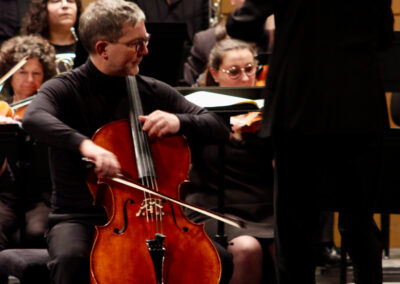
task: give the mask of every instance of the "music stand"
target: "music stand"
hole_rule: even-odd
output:
[[[21,145],[23,145],[25,136],[24,132],[18,125],[14,124],[5,124],[0,126],[0,153],[8,156],[12,156],[20,159],[21,153]]]
[[[255,99],[260,99],[262,95],[262,91],[263,87],[192,87],[175,87],[181,94],[186,95],[199,91],[204,91],[245,98],[254,100]],[[219,212],[223,214],[224,212],[225,184],[225,143],[218,144],[218,158],[219,162],[218,167],[218,190],[217,207]],[[231,116],[255,110],[242,109],[241,105],[235,106],[227,106],[225,109],[220,107],[218,109],[208,108],[207,109],[212,112],[218,113],[228,124]],[[225,248],[228,244],[223,222],[217,220],[217,234],[214,239]]]
[[[162,23],[148,22],[146,26],[147,31],[151,36],[148,47],[149,54],[143,57],[143,59],[139,67],[140,69],[139,74],[152,77],[162,81],[170,85],[175,86],[177,85],[179,78],[180,70],[183,65],[182,59],[183,61],[184,44],[188,37],[186,25],[185,23]]]

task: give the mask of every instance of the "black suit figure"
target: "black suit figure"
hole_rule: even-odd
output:
[[[275,151],[275,208],[279,283],[314,283],[314,260],[311,255],[312,230],[321,209],[334,209],[340,212],[340,230],[347,249],[352,259],[357,283],[382,283],[381,250],[378,231],[372,218],[374,196],[378,184],[383,130],[388,127],[388,121],[383,88],[378,68],[377,49],[385,47],[391,41],[393,22],[390,0],[374,1],[340,1],[247,0],[241,9],[227,19],[227,34],[247,40],[254,40],[261,31],[266,17],[274,12],[276,26],[274,48],[267,81],[264,117],[261,127],[261,136],[273,136]]]
[[[129,0],[134,2],[142,9],[146,16],[146,21],[149,23],[153,22],[162,23],[166,22],[173,23],[186,23],[190,42],[192,42],[195,33],[208,28],[209,24],[209,19],[208,15],[209,11],[209,0]]]

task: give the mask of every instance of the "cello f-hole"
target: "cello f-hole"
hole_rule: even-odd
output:
[[[114,229],[114,233],[118,234],[122,234],[126,231],[128,224],[127,207],[128,203],[130,204],[134,204],[134,200],[130,199],[127,199],[124,203],[123,210],[124,224],[122,228],[120,229],[116,228]]]

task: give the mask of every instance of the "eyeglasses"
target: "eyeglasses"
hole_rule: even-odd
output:
[[[62,3],[65,1],[63,0],[50,0],[47,2],[54,4],[58,3]],[[76,1],[74,0],[65,0],[66,3],[76,3]]]
[[[239,79],[242,75],[243,71],[248,77],[255,75],[256,71],[256,67],[254,64],[250,63],[243,67],[233,66],[228,69],[225,69],[221,68],[220,70],[225,73],[227,73],[230,78],[234,80],[235,80]]]
[[[131,42],[125,43],[119,42],[115,42],[126,46],[133,49],[137,52],[138,52],[143,49],[143,48],[148,46],[150,38],[150,34],[147,34],[145,38],[142,38]]]

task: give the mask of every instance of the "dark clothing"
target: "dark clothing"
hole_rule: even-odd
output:
[[[237,216],[249,222],[247,228],[240,229],[230,226],[225,226],[225,232],[229,240],[241,235],[249,235],[260,238],[273,238],[273,177],[271,148],[264,147],[264,141],[257,137],[248,137],[245,143],[229,142],[221,148],[217,145],[202,145],[202,149],[193,153],[193,164],[190,175],[191,182],[188,186],[188,192],[186,198],[187,202],[215,211],[222,211],[226,214]],[[193,212],[188,216],[197,222],[206,222],[206,231],[213,239],[217,233],[217,221],[195,212]],[[218,195],[221,178],[221,166],[223,166],[224,184],[224,208],[218,208]],[[264,174],[269,171],[269,175]]]
[[[0,250],[12,247],[46,247],[44,235],[48,228],[48,217],[50,202],[51,184],[48,163],[48,148],[30,137],[26,136],[23,144],[17,146],[18,153],[7,153],[7,163],[5,171],[0,176]],[[4,156],[0,159],[2,165]],[[17,135],[23,135],[22,131]]]
[[[67,283],[86,284],[90,283],[89,274],[90,269],[89,264],[89,259],[93,241],[94,231],[94,225],[83,224],[75,221],[66,220],[66,221],[54,224],[48,234],[48,249],[51,260],[49,263],[51,274],[52,283]],[[68,242],[73,244],[74,246],[66,245],[66,238],[68,235]],[[63,269],[69,266],[70,270]],[[50,216],[50,221],[52,220]]]
[[[171,0],[171,5],[168,5],[167,0],[129,0],[136,3],[142,9],[146,16],[146,22],[151,23],[186,23],[189,39],[191,43],[195,33],[208,28],[209,24],[209,20],[208,16],[209,10],[209,0]]]
[[[272,136],[275,150],[275,187],[276,247],[280,283],[314,283],[313,260],[311,256],[312,233],[321,209],[328,209],[340,211],[342,238],[353,261],[357,283],[382,283],[381,254],[379,240],[372,218],[373,202],[378,183],[381,158],[382,135],[388,124],[385,98],[378,67],[377,50],[389,43],[393,26],[393,19],[390,7],[391,1],[301,1],[247,0],[241,9],[227,19],[227,34],[247,40],[255,39],[261,32],[265,18],[274,12],[276,25],[274,48],[270,64],[265,95],[265,107],[260,132],[261,136]],[[303,256],[302,260],[297,259],[299,255]]]
[[[23,121],[24,128],[34,136],[50,145],[50,156],[52,179],[54,188],[52,198],[52,213],[50,217],[51,227],[48,240],[50,249],[52,277],[60,283],[80,283],[88,277],[88,265],[92,234],[91,226],[95,224],[104,224],[105,218],[104,210],[92,205],[93,199],[86,184],[85,165],[79,152],[79,146],[83,140],[93,136],[97,129],[109,122],[128,117],[129,107],[125,78],[108,76],[102,73],[88,60],[85,64],[65,74],[46,82],[40,89],[36,99],[31,103],[26,112]],[[185,134],[188,139],[194,138],[200,142],[209,141],[225,141],[228,137],[229,129],[222,119],[189,102],[173,88],[161,82],[151,78],[142,76],[136,76],[144,113],[148,114],[155,110],[159,109],[176,114],[180,122],[180,129],[179,134]],[[74,246],[74,242],[66,241],[66,235],[61,232],[70,229],[83,235],[83,239],[76,235],[70,237],[86,240]],[[75,263],[75,258],[81,258],[77,263],[85,262],[84,269],[71,269],[70,263]],[[72,271],[80,280],[71,280],[64,276]],[[71,252],[75,253],[71,259]]]
[[[107,76],[98,71],[90,60],[86,64],[63,76],[50,80],[43,84],[37,96],[27,109],[23,121],[23,127],[35,137],[50,144],[50,157],[53,183],[55,188],[52,198],[52,205],[55,212],[74,212],[92,207],[92,198],[86,184],[85,165],[78,150],[81,141],[93,136],[94,132],[102,126],[111,121],[128,117],[128,98],[126,94],[125,78]],[[228,128],[217,116],[204,110],[189,102],[173,88],[159,81],[147,77],[137,76],[138,86],[142,101],[144,112],[147,114],[155,110],[160,109],[177,114],[181,124],[180,133],[184,133],[189,139],[195,136],[205,140],[211,140],[226,139]]]
[[[241,229],[224,224],[224,234],[228,243],[236,237],[247,235],[255,237],[259,242],[263,251],[263,273],[266,283],[272,279],[274,274],[273,264],[270,259],[269,247],[274,238],[273,205],[273,182],[272,153],[271,148],[265,147],[264,140],[251,134],[246,136],[245,142],[234,142],[230,141],[222,145],[200,145],[192,155],[193,163],[190,174],[191,183],[187,185],[186,201],[191,204],[195,204],[203,208],[233,216],[237,216],[246,221],[246,228]],[[205,230],[212,240],[220,241],[217,236],[222,233],[219,229],[218,221],[193,211],[187,210],[187,215],[192,221],[205,224]],[[223,180],[223,208],[220,208],[219,202],[222,178]]]
[[[4,41],[10,38],[15,34],[18,29],[19,25],[18,16],[17,2],[14,0],[3,0],[1,1],[0,2],[0,46],[3,41]]]
[[[190,55],[184,65],[184,80],[187,85],[191,86],[195,84],[200,74],[204,72],[207,65],[210,52],[216,42],[216,37],[215,33],[216,29],[215,27],[202,31],[200,31],[194,35],[193,44],[190,51]]]
[[[48,214],[50,210],[50,204],[49,204],[51,188],[47,160],[47,151],[45,155],[41,155],[37,151],[37,158],[41,158],[38,160],[31,156],[28,159],[28,163],[19,161],[18,167],[9,157],[6,171],[1,175],[0,194],[0,250],[12,247],[46,247],[44,235],[48,228]],[[11,168],[10,164],[14,165]]]
[[[332,3],[325,1],[308,2],[288,0],[283,1],[254,0],[245,2],[241,10],[228,18],[227,31],[231,36],[247,40],[255,40],[262,33],[264,18],[274,13],[276,27],[274,49],[269,68],[267,83],[266,103],[261,134],[267,136],[273,133],[293,131],[326,133],[339,132],[367,132],[383,130],[387,125],[385,100],[379,73],[376,47],[386,43],[393,21],[390,8],[390,0],[378,1],[336,1]],[[385,40],[376,41],[385,36]]]
[[[380,235],[372,219],[374,197],[376,193],[381,163],[380,145],[382,145],[381,138],[374,135],[312,136],[289,135],[276,138],[275,147],[275,187],[276,246],[278,255],[279,273],[281,283],[293,283],[293,277],[305,283],[314,283],[314,266],[316,260],[311,257],[312,246],[315,242],[313,234],[319,218],[319,210],[330,210],[339,211],[339,229],[342,235],[342,240],[352,259],[355,271],[360,271],[356,277],[356,283],[381,283],[382,279]],[[303,256],[302,261],[298,259],[299,254]]]
[[[390,105],[390,110],[392,119],[395,124],[400,125],[400,93],[398,92],[393,92],[392,95]]]
[[[23,17],[27,10],[31,0],[0,0],[0,47],[2,42],[14,36],[20,28]]]
[[[0,251],[9,248],[14,247],[41,248],[46,247],[46,244],[44,235],[48,228],[48,214],[50,210],[49,206],[43,202],[25,202],[21,201],[17,204],[13,203],[13,206],[9,205],[11,204],[0,199]]]

